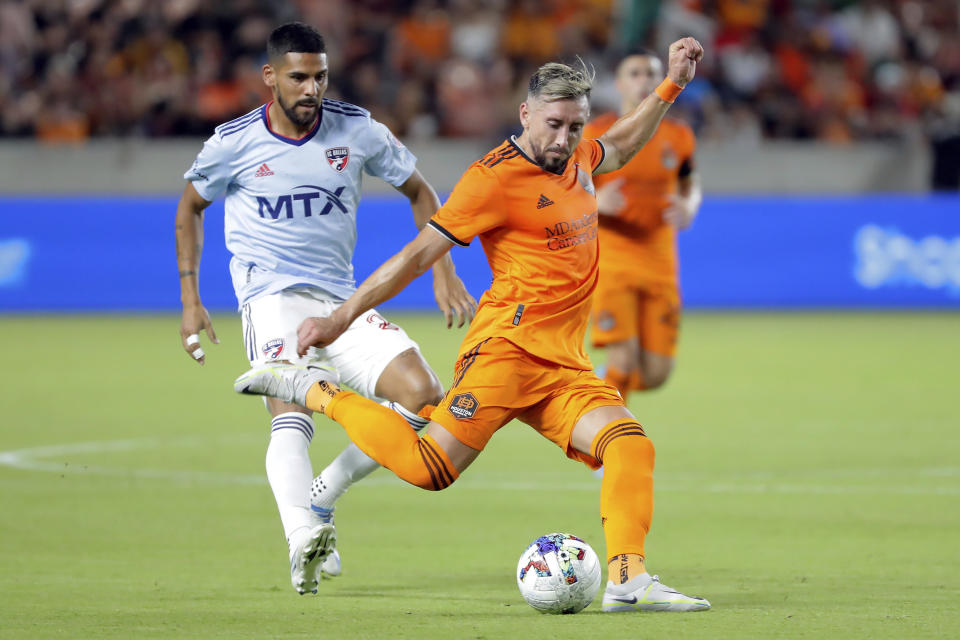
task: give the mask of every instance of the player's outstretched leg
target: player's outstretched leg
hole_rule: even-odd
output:
[[[351,486],[382,466],[351,443],[313,479],[310,492],[311,510],[320,521],[333,523],[336,503]],[[417,415],[396,402],[386,400],[381,404],[402,416],[413,429],[419,432],[429,423],[429,419]],[[337,577],[343,572],[339,551],[335,550],[321,564],[321,574],[323,578]]]
[[[428,434],[421,438],[405,419],[395,412],[355,393],[344,391],[330,381],[330,374],[310,368],[287,364],[271,363],[250,370],[235,381],[234,388],[239,393],[271,396],[297,403],[324,414],[340,424],[354,443],[369,456],[407,482],[428,490],[441,490],[451,485],[460,473],[445,450]]]
[[[644,541],[651,524],[653,508],[653,487],[654,449],[639,423],[632,418],[615,420],[601,429],[593,440],[591,454],[605,467],[601,489],[601,513],[607,545],[609,579],[603,596],[602,612],[640,611],[671,611],[680,612],[708,610],[710,603],[702,598],[687,596],[660,583],[658,576],[650,576],[646,571],[644,561]]]

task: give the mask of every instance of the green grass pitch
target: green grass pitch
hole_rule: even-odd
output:
[[[598,601],[576,616],[544,616],[527,607],[517,592],[513,570],[520,553],[535,536],[557,530],[576,533],[604,554],[598,511],[600,481],[522,424],[508,425],[454,487],[435,495],[403,484],[382,469],[349,491],[336,513],[345,575],[321,585],[320,597],[298,597],[290,587],[282,533],[262,467],[269,421],[259,400],[234,395],[230,382],[246,368],[236,316],[215,317],[222,345],[207,346],[208,366],[195,366],[179,347],[178,316],[0,317],[7,353],[0,375],[3,427],[0,432],[0,638],[524,638],[945,638],[960,635],[960,443],[957,405],[960,317],[954,314],[689,314],[685,320],[676,374],[664,391],[630,397],[630,405],[657,446],[656,513],[647,546],[650,569],[673,587],[711,599],[713,611],[695,614],[601,615]],[[440,315],[391,315],[415,338],[446,384],[463,331],[442,330]],[[321,417],[311,453],[317,470],[347,443],[339,427]]]

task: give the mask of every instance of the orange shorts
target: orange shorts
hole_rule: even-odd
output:
[[[601,347],[633,338],[637,338],[643,350],[670,357],[675,355],[681,312],[680,296],[677,287],[671,284],[664,284],[647,287],[625,286],[604,286],[600,284],[594,293],[592,304],[592,342],[595,347]]]
[[[489,338],[460,356],[456,364],[453,383],[441,402],[431,413],[430,418],[441,425],[461,442],[474,449],[482,450],[496,431],[516,417],[562,448],[568,457],[583,462],[594,469],[600,466],[594,458],[573,448],[571,444],[572,431],[580,417],[592,409],[604,406],[625,406],[616,388],[601,380],[592,372],[560,366],[532,355],[503,338]]]

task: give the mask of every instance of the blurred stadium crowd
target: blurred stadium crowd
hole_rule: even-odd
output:
[[[32,137],[51,142],[81,141],[93,136],[209,135],[213,126],[249,110],[270,97],[260,78],[265,40],[274,25],[299,19],[317,27],[328,41],[332,96],[363,105],[402,137],[498,137],[514,129],[529,72],[544,61],[582,56],[599,70],[596,98],[599,108],[616,107],[611,68],[622,51],[641,44],[663,55],[670,40],[691,34],[703,42],[708,53],[695,81],[678,102],[702,139],[751,144],[765,138],[821,140],[841,144],[849,141],[924,136],[937,140],[957,135],[960,111],[960,2],[953,0],[318,0],[206,2],[195,0],[0,0],[0,134],[9,137]]]

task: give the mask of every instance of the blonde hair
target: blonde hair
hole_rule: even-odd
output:
[[[582,96],[589,97],[596,74],[592,66],[589,69],[583,59],[577,56],[575,66],[553,62],[542,65],[531,77],[528,86],[528,96],[550,102],[558,100],[576,99]]]

